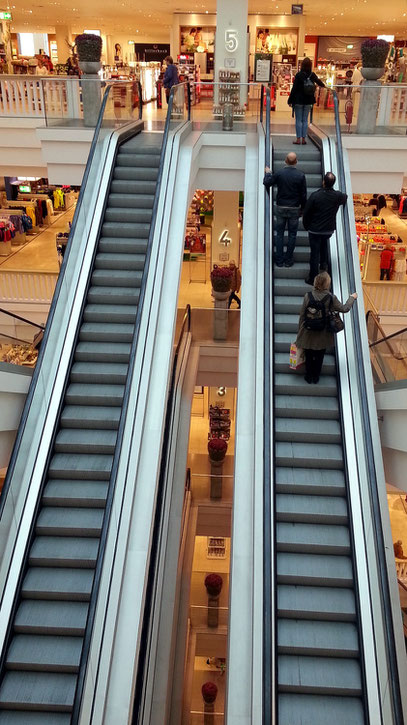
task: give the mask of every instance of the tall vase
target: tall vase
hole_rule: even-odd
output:
[[[210,498],[213,500],[218,500],[222,498],[222,487],[223,465],[224,459],[221,461],[215,461],[210,459],[211,466],[210,489]]]
[[[217,341],[223,341],[227,339],[228,327],[228,301],[230,294],[230,290],[223,292],[218,292],[212,288],[212,295],[214,299],[214,316],[213,339]]]
[[[214,713],[215,707],[214,703],[208,703],[204,702],[204,725],[214,725],[215,719]]]
[[[209,628],[217,628],[219,619],[219,595],[215,597],[208,594],[208,607],[207,624]]]
[[[381,91],[381,84],[379,79],[384,73],[384,68],[366,68],[362,67],[361,72],[365,80],[361,87],[361,94],[358,114],[357,129],[357,134],[373,134],[376,128],[378,111]]]
[[[95,128],[97,123],[101,104],[101,82],[98,73],[102,66],[101,62],[80,61],[79,66],[83,74],[80,80],[83,80],[82,87],[83,113],[85,126]]]

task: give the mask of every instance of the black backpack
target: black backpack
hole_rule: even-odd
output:
[[[329,293],[322,298],[322,300],[317,300],[313,297],[312,293],[308,293],[308,301],[305,309],[304,318],[304,325],[307,330],[314,331],[319,331],[326,330],[328,321],[327,311],[325,303],[331,296]]]
[[[310,97],[314,96],[315,90],[316,87],[314,82],[312,81],[310,76],[308,76],[304,78],[303,85],[303,91],[305,96],[309,96]]]

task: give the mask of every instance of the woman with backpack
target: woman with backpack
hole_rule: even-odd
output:
[[[323,83],[312,70],[312,63],[310,58],[304,58],[301,63],[301,69],[295,76],[290,95],[287,102],[289,106],[293,107],[296,125],[296,139],[293,143],[297,145],[306,144],[306,139],[308,127],[308,120],[311,108],[316,103],[315,94],[316,85],[326,87]]]
[[[313,290],[305,294],[299,320],[299,329],[296,342],[297,348],[303,348],[305,356],[305,374],[304,378],[307,383],[318,383],[326,349],[334,346],[334,335],[329,326],[330,312],[348,312],[357,298],[357,292],[351,294],[345,304],[341,303],[336,296],[329,292],[331,281],[330,275],[326,272],[322,272],[315,277]]]

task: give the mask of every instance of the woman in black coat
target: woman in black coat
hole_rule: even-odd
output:
[[[315,86],[325,87],[324,83],[320,80],[312,70],[312,61],[308,58],[304,58],[301,64],[301,70],[296,74],[290,95],[287,102],[294,110],[296,125],[296,139],[293,143],[298,145],[302,144],[306,144],[306,139],[308,127],[308,120],[311,108],[316,103],[315,94]]]

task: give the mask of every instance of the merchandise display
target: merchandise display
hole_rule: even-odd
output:
[[[372,212],[379,203],[378,195],[373,196],[359,194],[354,196],[354,208],[361,275],[364,281],[393,281],[404,282],[406,278],[406,244],[396,231],[392,231],[391,218],[397,219],[393,212],[386,214],[386,219],[380,216],[371,216]],[[391,206],[392,199],[388,197],[388,206]]]
[[[219,438],[228,441],[230,438],[230,431],[231,419],[230,415],[231,411],[227,408],[222,408],[219,406],[214,406],[210,405],[209,412],[209,422],[210,430],[208,434],[208,440],[215,438]]]
[[[198,103],[200,99],[200,85],[196,85],[200,83],[200,66],[194,64],[194,55],[178,55],[178,73],[180,82],[188,81],[190,86],[191,100],[191,104],[194,105]]]
[[[0,361],[28,367],[34,367],[38,357],[38,349],[36,349],[31,345],[27,343],[27,345],[21,344],[16,344],[0,343]]]
[[[223,116],[223,107],[226,103],[233,105],[233,115],[236,119],[245,117],[246,105],[243,107],[240,106],[240,72],[236,72],[222,69],[219,72],[219,92],[218,105],[214,106],[213,111],[214,118]]]

